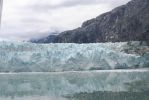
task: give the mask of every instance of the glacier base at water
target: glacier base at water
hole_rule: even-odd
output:
[[[17,42],[1,41],[0,44],[0,100],[149,100],[149,51],[148,46],[139,42],[134,42],[130,43],[126,42],[120,43],[107,43],[85,44],[36,44],[24,42]]]

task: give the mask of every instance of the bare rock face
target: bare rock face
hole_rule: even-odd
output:
[[[88,43],[107,42],[113,42],[136,41],[147,41],[149,44],[149,0],[133,0],[124,5],[123,5],[114,9],[111,11],[103,14],[93,19],[87,21],[82,24],[82,27],[76,29],[63,32],[57,36],[53,42],[64,43]],[[44,41],[44,42],[48,43],[45,41]]]

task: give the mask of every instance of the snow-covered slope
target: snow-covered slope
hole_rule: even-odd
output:
[[[148,67],[149,65],[149,55],[146,51],[145,53],[141,55],[133,53],[132,54],[128,54],[124,52],[126,47],[128,46],[128,43],[107,43],[87,44],[35,44],[23,42],[19,42],[1,41],[0,44],[0,71],[3,72],[40,72],[61,71],[71,71],[86,70],[107,69],[114,69],[119,68],[123,69],[130,68],[139,68]]]

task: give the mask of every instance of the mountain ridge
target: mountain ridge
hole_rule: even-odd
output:
[[[125,5],[120,6],[110,11],[100,15],[95,18],[85,21],[82,25],[82,26],[73,30],[70,30],[62,32],[54,37],[54,41],[47,42],[50,40],[43,41],[46,39],[40,39],[40,43],[52,43],[50,42],[57,43],[89,43],[108,42],[115,42],[134,41],[147,41],[145,42],[149,43],[149,35],[148,37],[149,31],[149,0],[132,0]],[[37,39],[35,43],[39,43]],[[47,37],[45,38],[51,37],[51,35],[50,35]],[[30,41],[33,42],[35,41]]]

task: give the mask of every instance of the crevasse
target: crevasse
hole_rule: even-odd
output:
[[[128,45],[126,42],[120,43],[106,43],[86,44],[35,44],[24,42],[19,42],[1,41],[0,44],[0,71],[3,72],[45,72],[66,71],[70,71],[91,70],[103,70],[116,69],[137,68],[141,68],[148,67],[149,63],[149,62],[148,58],[149,56],[147,52],[144,57],[144,55],[130,54],[128,54],[124,52],[124,48]]]

